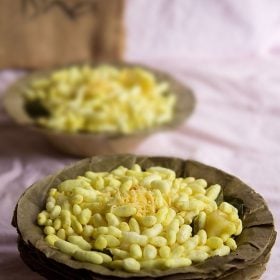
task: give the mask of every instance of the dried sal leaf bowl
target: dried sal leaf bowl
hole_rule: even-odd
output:
[[[174,79],[169,75],[147,67],[125,63],[105,65],[90,65],[82,64],[30,74],[24,77],[10,87],[5,95],[4,102],[5,107],[10,116],[18,123],[33,128],[47,136],[50,141],[59,149],[70,154],[81,156],[89,156],[97,154],[128,153],[133,151],[149,134],[174,128],[183,123],[193,110],[195,102],[194,97],[190,89]]]
[[[26,190],[19,200],[14,213],[13,224],[18,230],[18,246],[22,259],[32,269],[48,279],[194,279],[259,279],[263,273],[276,237],[272,215],[262,197],[237,178],[222,171],[195,161],[163,157],[146,157],[130,155],[114,155],[93,157],[80,161],[69,167],[34,184]]]

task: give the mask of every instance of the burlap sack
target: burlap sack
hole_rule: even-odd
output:
[[[25,68],[30,69],[45,68],[70,63],[82,61],[96,61],[97,59],[116,60],[120,58],[123,44],[123,25],[122,21],[123,13],[123,0],[19,0],[15,1],[5,0],[1,0],[0,7],[0,68]]]

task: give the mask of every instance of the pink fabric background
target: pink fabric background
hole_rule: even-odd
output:
[[[126,16],[127,38],[126,60],[142,62],[167,71],[194,89],[197,100],[197,107],[192,117],[180,128],[174,132],[163,132],[150,137],[134,151],[139,154],[170,155],[194,159],[213,165],[237,176],[253,187],[265,198],[274,215],[278,232],[280,227],[280,186],[279,182],[280,166],[280,16],[280,2],[276,0],[237,0],[233,1],[199,0],[193,1],[179,0],[167,1],[132,0],[127,2]],[[15,126],[8,118],[0,106],[0,279],[42,279],[38,275],[30,271],[21,261],[16,246],[16,233],[10,224],[13,209],[21,193],[33,182],[77,159],[60,154],[49,145],[43,137]],[[280,280],[279,260],[280,256],[280,244],[278,240],[273,250],[267,270],[262,279],[269,280]],[[6,88],[20,73],[16,71],[1,71],[0,76],[0,97]]]

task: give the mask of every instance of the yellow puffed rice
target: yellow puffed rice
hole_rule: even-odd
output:
[[[127,67],[119,69],[115,67],[107,65],[96,66],[98,67],[82,66],[75,66],[55,71],[44,78],[39,78],[31,82],[29,87],[24,94],[28,105],[36,104],[38,109],[38,102],[45,112],[42,115],[35,118],[36,124],[53,130],[71,132],[94,132],[117,133],[128,134],[161,125],[171,121],[174,113],[174,107],[176,100],[175,95],[170,91],[168,82],[158,81],[152,72],[138,67]],[[96,189],[102,188],[102,179],[96,183]]]
[[[167,269],[188,266],[194,263],[201,262],[212,256],[224,256],[238,248],[234,238],[242,232],[242,222],[239,217],[237,209],[228,202],[223,202],[219,205],[215,202],[221,191],[221,186],[217,184],[209,185],[203,178],[196,179],[192,177],[178,178],[173,170],[155,166],[142,171],[141,167],[135,163],[130,169],[121,166],[109,172],[95,172],[89,171],[82,176],[64,181],[55,188],[51,188],[46,199],[45,209],[38,214],[37,221],[38,225],[44,227],[45,241],[51,246],[79,261],[101,264],[111,269],[122,269],[128,272],[136,272],[140,270],[159,269]]]

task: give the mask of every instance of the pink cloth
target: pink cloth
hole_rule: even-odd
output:
[[[205,1],[163,0],[159,1],[135,0],[127,2],[126,16],[128,41],[126,52],[126,59],[145,63],[165,70],[193,88],[197,99],[197,106],[193,115],[183,126],[172,132],[165,132],[148,137],[144,143],[134,151],[139,154],[166,155],[195,159],[222,169],[239,177],[251,186],[264,197],[273,213],[278,232],[280,228],[280,187],[278,182],[280,171],[280,63],[278,55],[280,44],[280,1]],[[0,107],[0,279],[42,279],[37,274],[30,271],[21,261],[16,246],[16,233],[10,222],[15,204],[23,190],[35,181],[77,159],[60,154],[51,147],[43,137],[14,125]],[[267,280],[280,280],[279,260],[280,256],[280,244],[277,240],[267,270],[262,279]],[[4,91],[7,85],[11,83],[19,73],[14,71],[2,71],[0,75],[0,92]]]

